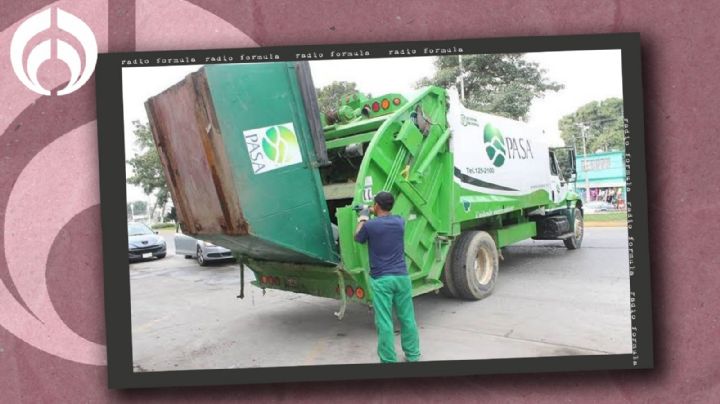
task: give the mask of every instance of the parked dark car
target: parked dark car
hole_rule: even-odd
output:
[[[128,236],[129,260],[133,261],[152,258],[160,259],[165,257],[167,252],[166,247],[166,243],[164,239],[146,225],[138,222],[128,222]]]

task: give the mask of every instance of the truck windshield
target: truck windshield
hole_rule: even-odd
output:
[[[553,151],[550,151],[549,155],[551,175],[556,176],[558,175],[558,170],[555,158],[555,155]]]

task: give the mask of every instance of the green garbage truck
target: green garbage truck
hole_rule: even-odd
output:
[[[572,148],[549,148],[543,141],[543,134],[518,121],[465,109],[456,91],[430,86],[411,95],[395,93],[369,98],[359,93],[345,95],[334,111],[320,113],[308,62],[281,62],[273,63],[207,65],[145,102],[151,128],[182,232],[230,249],[255,275],[254,285],[264,289],[277,289],[341,300],[340,317],[348,301],[372,304],[367,246],[353,241],[359,206],[371,203],[374,193],[390,191],[397,199],[392,213],[405,218],[405,252],[414,295],[437,291],[462,299],[482,299],[491,293],[496,282],[503,247],[526,239],[561,240],[569,250],[580,248],[583,237],[583,207],[575,188],[575,154]]]

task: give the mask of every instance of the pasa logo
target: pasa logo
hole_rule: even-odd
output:
[[[42,86],[38,80],[38,71],[43,62],[51,59],[52,41],[56,43],[57,58],[65,63],[69,68],[71,77],[67,85],[58,91],[56,95],[65,95],[74,92],[87,82],[93,72],[97,59],[97,44],[93,33],[87,24],[77,17],[56,7],[56,20],[58,28],[75,37],[83,48],[84,64],[80,55],[76,49],[67,42],[57,38],[44,40],[30,50],[26,62],[23,56],[27,46],[31,39],[41,33],[50,29],[52,24],[52,16],[51,9],[49,8],[30,17],[19,26],[12,38],[10,52],[12,66],[15,73],[21,82],[32,91],[42,95],[51,95],[50,91]]]
[[[263,149],[268,158],[277,164],[285,164],[289,163],[299,155],[299,147],[295,133],[284,126],[274,126],[266,130],[265,137],[262,141]]]
[[[243,132],[254,174],[258,174],[301,162],[302,158],[300,149],[292,122],[261,128],[247,130]]]
[[[504,164],[506,157],[506,151],[502,134],[497,128],[488,123],[484,128],[484,142],[488,158],[489,158],[494,166],[499,168]]]

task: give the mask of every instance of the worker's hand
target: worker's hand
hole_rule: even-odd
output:
[[[370,212],[369,207],[365,205],[362,205],[358,215],[358,221],[365,221],[369,220]]]

